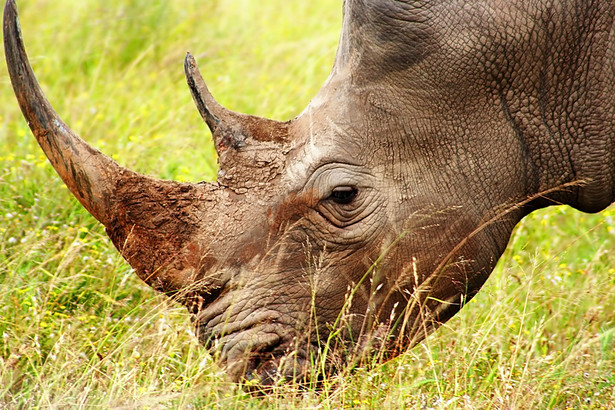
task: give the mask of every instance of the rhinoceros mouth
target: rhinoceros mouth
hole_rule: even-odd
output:
[[[276,324],[268,323],[255,323],[248,327],[242,328],[231,333],[227,332],[220,336],[205,327],[204,333],[209,335],[205,344],[214,354],[219,354],[219,361],[225,367],[228,374],[234,381],[247,380],[256,380],[262,385],[271,385],[280,380],[299,380],[304,378],[309,371],[308,360],[309,354],[307,353],[310,349],[296,343],[293,337],[283,336],[283,332],[290,333],[293,329]],[[202,337],[202,327],[198,331]]]
[[[230,377],[236,380],[246,380],[257,379],[261,385],[270,385],[281,379],[289,380],[302,378],[308,370],[308,358],[314,347],[309,343],[300,343],[295,326],[281,322],[279,312],[267,311],[256,311],[248,315],[242,315],[240,307],[234,309],[230,296],[227,300],[225,293],[216,302],[200,311],[193,319],[199,341],[215,355],[219,355],[220,362],[226,369]]]

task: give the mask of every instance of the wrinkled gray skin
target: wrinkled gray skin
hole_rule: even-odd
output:
[[[22,48],[13,0],[9,0],[4,15],[5,46],[12,82],[26,118],[45,153],[75,196],[106,228],[115,245],[144,281],[176,298],[192,312],[201,342],[217,346],[232,378],[255,375],[266,383],[278,377],[302,377],[311,357],[327,343],[361,351],[383,344],[392,356],[422,339],[429,331],[454,315],[481,287],[504,250],[514,225],[531,210],[553,204],[567,204],[586,212],[600,211],[614,201],[615,47],[613,26],[615,5],[612,1],[461,1],[345,0],[342,34],[335,64],[327,83],[299,117],[283,123],[235,113],[222,108],[209,93],[190,54],[186,59],[186,77],[200,112],[211,129],[219,157],[218,183],[185,184],[158,180],[126,170],[82,141],[59,119],[38,88]]]

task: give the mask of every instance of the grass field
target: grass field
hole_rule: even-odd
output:
[[[276,386],[268,397],[254,397],[242,386],[227,383],[209,354],[197,345],[186,311],[142,284],[112,246],[101,227],[68,192],[42,154],[21,115],[2,62],[0,76],[0,407],[102,407],[341,408],[614,408],[615,385],[615,208],[592,216],[563,207],[533,213],[518,226],[507,251],[483,290],[461,313],[421,344],[395,360],[368,370],[360,368],[325,381],[321,392],[292,385]],[[280,119],[290,119],[301,111],[323,83],[332,64],[341,24],[341,0],[288,1],[104,0],[19,1],[25,44],[38,77],[58,113],[85,139],[129,168],[160,177],[187,181],[214,180],[217,163],[210,138],[192,102],[183,74],[184,52],[193,52],[214,95],[230,109]]]

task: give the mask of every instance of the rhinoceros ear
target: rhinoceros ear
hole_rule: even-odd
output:
[[[227,109],[217,102],[208,89],[201,75],[193,56],[189,52],[185,59],[185,75],[196,105],[202,117],[210,129],[212,133],[216,150],[219,156],[225,151],[229,149],[240,151],[244,149],[249,149],[251,144],[258,145],[259,142],[273,142],[282,144],[289,141],[288,123],[276,121],[231,111]]]

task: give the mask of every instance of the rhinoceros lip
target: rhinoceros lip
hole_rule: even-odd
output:
[[[293,350],[290,342],[282,334],[283,326],[271,323],[256,321],[248,325],[226,326],[213,326],[201,325],[198,329],[199,337],[204,346],[214,352],[220,354],[219,361],[226,369],[228,374],[237,381],[242,379],[247,380],[257,379],[261,385],[271,385],[281,378],[289,379],[294,378],[294,374],[287,374],[279,368],[283,358]]]
[[[200,342],[208,349],[219,347],[223,357],[239,343],[247,344],[245,350],[254,352],[261,351],[269,351],[282,343],[283,338],[283,325],[278,323],[275,317],[270,314],[261,314],[255,313],[253,318],[235,323],[225,318],[227,310],[220,312],[220,308],[215,312],[208,312],[208,309],[200,313],[195,320],[195,325]]]
[[[228,296],[225,291],[220,298],[212,305],[202,310],[195,316],[194,323],[199,341],[214,354],[218,353],[221,364],[226,367],[229,375],[237,380],[245,380],[258,379],[261,385],[269,385],[282,378],[288,380],[301,378],[307,369],[309,353],[312,349],[317,349],[317,342],[313,341],[306,346],[297,345],[293,327],[280,322],[274,312],[255,312],[237,324],[224,319],[233,304],[223,296]],[[280,367],[287,356],[292,361],[288,366]]]

